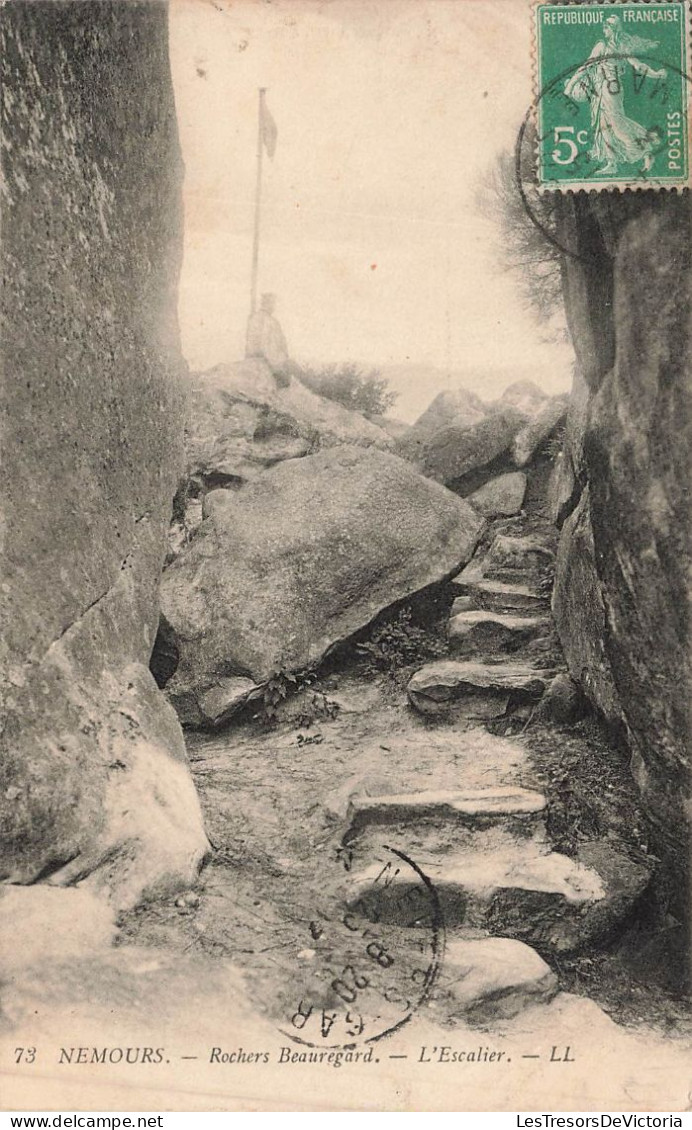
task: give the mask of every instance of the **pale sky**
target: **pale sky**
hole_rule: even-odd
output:
[[[185,167],[185,254],[179,295],[183,350],[193,370],[242,357],[249,301],[257,129],[257,87],[267,86],[267,103],[279,130],[274,161],[264,158],[260,290],[273,291],[292,355],[299,360],[334,362],[354,360],[371,367],[412,362],[438,367],[453,387],[459,371],[486,382],[480,393],[495,396],[515,375],[532,376],[550,392],[568,388],[573,354],[569,346],[542,345],[532,315],[524,308],[514,278],[502,269],[495,227],[478,213],[477,196],[484,174],[500,150],[512,147],[531,98],[530,5],[526,0],[170,0],[171,55]],[[413,419],[439,389],[426,387],[393,412]]]

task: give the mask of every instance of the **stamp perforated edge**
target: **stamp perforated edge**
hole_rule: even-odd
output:
[[[628,182],[624,181],[576,181],[564,183],[541,184],[539,178],[539,143],[537,139],[533,155],[533,169],[536,179],[532,187],[541,195],[555,193],[559,194],[632,193],[653,191],[675,193],[688,193],[692,184],[692,73],[683,72],[687,82],[686,95],[687,121],[688,171],[685,179],[675,183],[654,179]],[[586,7],[582,0],[533,0],[529,7],[531,23],[531,64],[533,97],[529,116],[538,133],[538,106],[543,93],[539,86],[538,34],[538,9],[549,3],[572,8]],[[644,6],[662,6],[669,3],[682,3],[685,23],[683,36],[686,52],[685,65],[692,68],[692,39],[691,0],[592,0],[600,6],[610,6],[614,9],[634,3]]]

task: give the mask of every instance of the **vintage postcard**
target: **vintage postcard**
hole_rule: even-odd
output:
[[[2,6],[4,357],[0,789],[0,1106],[6,1111],[131,1111],[134,1118],[184,1111],[494,1111],[628,1114],[632,1126],[680,1127],[692,1101],[689,914],[690,254],[690,17],[688,0],[543,3],[521,0],[8,0]]]

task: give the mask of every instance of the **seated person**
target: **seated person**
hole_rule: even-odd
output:
[[[246,358],[258,357],[265,360],[272,372],[279,387],[286,387],[290,384],[292,364],[289,358],[286,340],[280,325],[274,314],[276,300],[274,295],[265,293],[261,298],[260,308],[251,315],[248,322],[246,344]]]

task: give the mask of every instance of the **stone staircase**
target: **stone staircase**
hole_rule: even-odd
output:
[[[383,875],[382,846],[413,859],[433,884],[447,930],[480,931],[530,942],[544,955],[573,949],[598,932],[600,919],[598,905],[607,893],[599,871],[552,850],[546,831],[544,796],[528,790],[507,787],[456,793],[431,793],[353,798],[350,808],[350,824],[345,839],[354,861],[344,893],[347,903],[372,921],[411,926],[411,890],[416,881],[409,868],[390,865]]]
[[[497,718],[540,699],[558,670],[539,667],[530,655],[519,655],[521,649],[547,636],[551,629],[549,595],[542,584],[543,571],[553,561],[553,552],[546,540],[536,535],[514,537],[498,532],[486,551],[472,560],[452,582],[460,594],[453,603],[449,628],[451,659],[425,665],[409,681],[408,694],[411,704],[424,714],[435,716],[445,715],[472,721]]]
[[[354,795],[350,800],[343,843],[353,861],[342,894],[350,908],[366,920],[404,929],[417,926],[414,873],[407,865],[397,866],[398,852],[416,863],[433,888],[456,968],[465,953],[479,983],[487,983],[484,953],[490,961],[492,989],[475,998],[464,975],[462,995],[452,994],[461,1012],[506,1015],[555,994],[557,982],[545,960],[587,946],[606,934],[645,889],[650,873],[637,867],[616,844],[602,840],[583,845],[573,859],[553,849],[548,832],[546,799],[541,793],[499,780],[486,788],[430,791],[429,787],[391,795]],[[503,530],[453,581],[459,593],[452,608],[449,629],[450,658],[427,664],[412,676],[406,690],[412,708],[433,723],[453,725],[462,744],[466,733],[489,724],[488,741],[505,718],[529,719],[555,678],[566,678],[552,648],[553,666],[541,667],[541,648],[552,633],[549,596],[542,578],[553,557],[548,535],[510,536]]]

